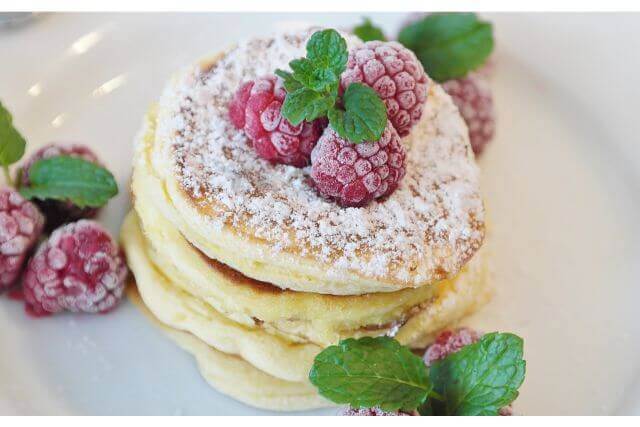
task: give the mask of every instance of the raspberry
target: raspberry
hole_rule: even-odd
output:
[[[46,218],[46,230],[50,231],[65,223],[76,221],[83,218],[94,218],[100,209],[95,208],[80,208],[69,201],[47,200],[34,200]],[[66,146],[50,144],[41,148],[31,155],[22,168],[21,181],[21,185],[26,186],[30,185],[29,174],[29,170],[34,163],[39,160],[62,155],[76,157],[98,164],[98,157],[87,147],[82,145],[73,144]]]
[[[124,259],[116,243],[109,233],[98,223],[88,220],[81,220],[56,229],[47,241],[41,244],[28,265],[23,280],[24,294],[27,312],[40,316],[67,310],[75,312],[104,313],[114,308],[123,295],[127,270]]]
[[[419,415],[416,413],[409,413],[400,411],[392,412],[386,412],[381,409],[376,407],[372,408],[361,408],[357,409],[349,407],[340,413],[340,415],[345,416],[406,416]]]
[[[468,74],[465,78],[450,80],[442,84],[443,89],[449,94],[458,108],[469,130],[469,134],[471,145],[475,154],[479,155],[494,136],[495,124],[495,117],[492,94],[489,83],[485,75],[476,72]]]
[[[498,415],[503,416],[513,416],[514,414],[513,408],[511,404],[507,406],[500,409],[498,413]]]
[[[44,223],[44,218],[35,205],[22,197],[16,190],[4,187],[0,189],[0,290],[8,287],[14,283],[22,271],[27,254],[37,241],[42,231]]]
[[[400,136],[406,136],[412,127],[421,117],[426,99],[429,80],[421,64],[412,52],[396,42],[390,42],[370,41],[350,52],[346,70],[341,76],[341,89],[345,89],[352,83],[357,82],[365,84],[373,88],[381,97],[387,108],[388,117]]]
[[[311,122],[304,121],[295,127],[281,115],[281,110],[286,94],[280,80],[274,76],[267,76],[244,84],[239,88],[229,106],[229,116],[232,123],[237,129],[243,129],[248,137],[252,142],[254,149],[261,158],[277,163],[281,163],[303,168],[309,164],[310,154],[318,140],[326,124],[326,119],[318,119]]]
[[[481,334],[469,328],[461,328],[454,331],[446,330],[440,333],[433,344],[428,347],[423,357],[426,365],[429,366],[434,362],[444,358],[449,355],[456,352],[465,346],[476,342],[481,338]]]
[[[399,136],[392,125],[388,123],[379,141],[353,144],[342,138],[330,127],[326,129],[311,155],[312,168],[311,174],[314,184],[321,195],[345,207],[356,207],[363,206],[375,199],[389,195],[396,189],[405,174],[405,161],[406,153]]]
[[[229,106],[229,116],[232,123],[237,129],[243,129],[245,125],[245,112],[247,103],[251,93],[251,90],[254,84],[254,81],[248,81],[242,85],[237,91]]]

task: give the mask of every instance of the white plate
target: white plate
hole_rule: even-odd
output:
[[[494,87],[499,118],[497,139],[481,161],[494,246],[497,296],[488,308],[468,322],[488,330],[512,330],[525,337],[528,374],[516,410],[525,414],[581,414],[640,413],[640,324],[636,316],[639,293],[640,227],[636,219],[640,210],[639,87],[640,15],[537,15],[493,15],[498,41]],[[115,14],[42,15],[29,24],[0,31],[0,98],[14,112],[16,124],[29,139],[30,151],[49,141],[80,141],[90,144],[117,176],[122,192],[105,210],[102,220],[116,233],[128,205],[127,183],[132,151],[131,142],[147,105],[158,96],[165,81],[175,69],[242,37],[308,21],[343,28],[359,20],[359,15]],[[0,413],[59,414],[261,414],[210,389],[197,373],[194,361],[149,324],[129,302],[107,316],[63,315],[45,319],[26,318],[20,304],[2,297],[0,307]],[[372,16],[390,31],[397,29],[405,14]]]

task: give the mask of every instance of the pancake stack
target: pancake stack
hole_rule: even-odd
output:
[[[317,394],[306,378],[315,356],[327,346],[349,337],[388,335],[415,349],[424,348],[438,331],[454,323],[487,301],[487,255],[480,248],[484,239],[484,212],[478,186],[478,172],[469,143],[467,130],[453,102],[438,85],[431,85],[422,119],[402,142],[408,147],[407,173],[400,188],[385,200],[360,208],[344,208],[321,198],[309,183],[307,170],[259,160],[243,135],[227,119],[228,104],[238,86],[244,81],[267,74],[302,55],[310,31],[251,40],[186,69],[172,79],[158,104],[150,109],[137,139],[132,182],[133,208],[122,227],[121,238],[136,285],[128,287],[130,298],[182,347],[195,356],[203,376],[216,389],[250,405],[273,410],[301,410],[331,405]]]

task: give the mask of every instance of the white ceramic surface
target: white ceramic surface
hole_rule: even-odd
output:
[[[492,14],[498,43],[494,84],[499,121],[497,138],[481,160],[494,249],[496,299],[468,323],[489,330],[512,330],[525,337],[528,374],[516,410],[524,414],[640,414],[640,324],[637,320],[640,270],[640,154],[638,113],[640,94],[640,15],[532,15]],[[122,191],[103,213],[102,220],[116,233],[128,205],[127,181],[129,177],[133,138],[146,108],[159,94],[164,82],[175,69],[242,37],[310,22],[344,28],[359,20],[359,14],[286,15],[188,14],[45,14],[24,25],[0,30],[0,98],[14,112],[15,122],[28,139],[30,151],[49,141],[78,141],[90,144],[116,175]],[[194,361],[163,336],[128,302],[108,316],[61,316],[35,320],[25,316],[21,304],[0,296],[0,414],[263,414],[210,390],[197,372]],[[371,15],[392,34],[406,14]]]

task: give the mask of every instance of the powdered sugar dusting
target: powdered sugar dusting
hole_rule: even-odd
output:
[[[294,251],[327,264],[335,276],[347,269],[368,277],[392,277],[401,282],[416,285],[455,274],[479,247],[483,238],[483,207],[478,191],[478,172],[468,144],[467,130],[448,96],[436,84],[431,88],[421,121],[403,142],[409,148],[406,175],[399,188],[386,201],[374,202],[362,208],[344,208],[321,198],[309,182],[309,168],[301,169],[284,165],[273,165],[257,157],[243,133],[235,129],[228,119],[228,105],[240,83],[271,73],[277,68],[287,69],[290,60],[304,55],[309,32],[277,35],[271,38],[249,40],[230,51],[211,67],[196,67],[166,90],[160,105],[171,112],[172,120],[157,124],[174,156],[175,173],[187,193],[198,203],[207,207],[213,224],[231,226],[262,240],[277,251]],[[351,47],[358,42],[350,36],[348,42]]]

